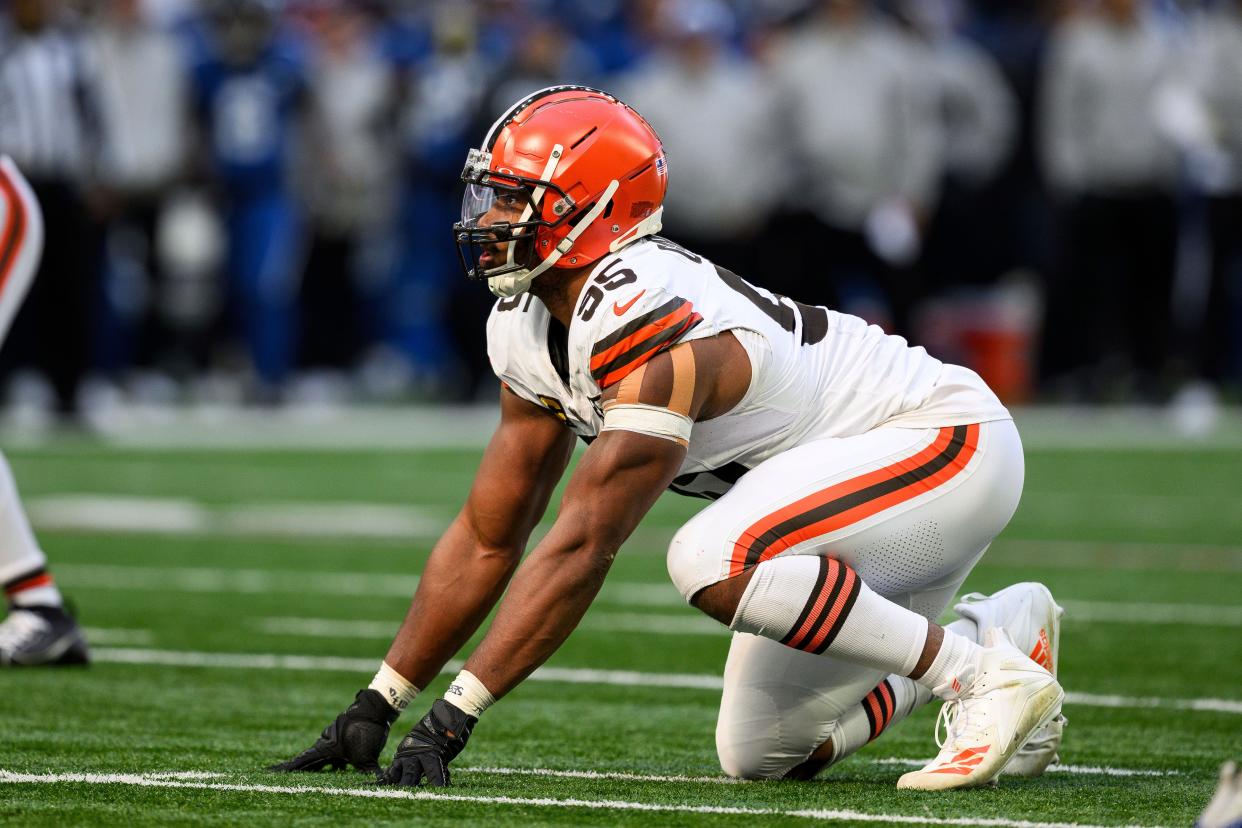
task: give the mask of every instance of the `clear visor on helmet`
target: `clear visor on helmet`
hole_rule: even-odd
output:
[[[556,185],[549,182],[489,169],[490,155],[479,150],[471,150],[462,178],[466,186],[462,202],[460,222],[454,225],[454,232],[463,269],[470,278],[493,276],[523,268],[523,262],[531,255],[534,232],[538,227],[555,227],[569,218],[575,206],[573,201]],[[506,250],[507,263],[483,269],[477,265],[485,245],[508,242],[512,240],[524,241],[524,249]],[[556,199],[552,207],[557,219],[551,221],[543,219],[541,206],[549,198]]]
[[[467,185],[463,198],[461,210],[461,224],[468,227],[478,227],[481,219],[491,208],[496,198],[496,191],[491,187],[479,184],[472,183]]]

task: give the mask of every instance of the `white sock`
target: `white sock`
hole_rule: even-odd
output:
[[[982,649],[975,641],[945,627],[943,642],[930,667],[917,681],[921,685],[932,690],[935,695],[943,699],[956,698],[974,679]]]
[[[798,649],[819,654],[826,653],[852,662],[905,676],[916,666],[927,636],[928,622],[922,616],[889,601],[872,591],[848,565],[827,557],[809,556],[789,556],[773,558],[758,565],[739,603],[731,629],[764,636]]]
[[[856,706],[847,711],[841,718],[834,729],[831,738],[833,745],[833,764],[857,751],[934,698],[930,689],[906,677],[891,675],[874,689]],[[968,619],[959,619],[946,627],[946,631],[951,631],[971,639],[976,636],[976,624]]]
[[[485,710],[495,703],[495,699],[478,678],[468,671],[462,669],[445,692],[444,699],[459,709],[476,718],[480,717]]]
[[[10,603],[15,606],[63,606],[63,600],[51,577],[46,570],[46,558],[36,542],[21,504],[11,471],[6,459],[0,453],[0,582]]]
[[[414,700],[419,693],[419,689],[398,673],[384,661],[370,684],[369,689],[377,690],[396,711],[401,712]]]

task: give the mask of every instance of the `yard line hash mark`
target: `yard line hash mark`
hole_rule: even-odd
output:
[[[96,662],[218,668],[284,670],[294,669],[340,671],[367,673],[375,668],[374,659],[254,653],[221,653],[131,648],[103,648],[93,650]],[[554,667],[545,666],[536,670],[529,680],[537,681],[720,691],[723,687],[723,678],[713,674],[649,673],[636,671]],[[1152,708],[1242,715],[1242,700],[1206,698],[1175,699],[1068,692],[1065,704],[1117,708]],[[457,672],[464,662],[454,660],[448,663],[441,672]]]
[[[709,806],[651,803],[617,800],[598,800],[500,796],[473,796],[404,789],[244,784],[169,778],[138,774],[97,774],[93,773],[29,774],[0,770],[0,784],[45,784],[66,783],[208,790],[231,792],[337,796],[382,799],[402,799],[433,802],[448,802],[600,810],[757,816],[781,816],[828,822],[870,822],[886,824],[965,826],[993,826],[997,828],[1098,828],[1078,823],[1041,822],[1000,818],[941,818],[896,814],[879,814],[846,810],[810,809],[793,810],[736,806]]]

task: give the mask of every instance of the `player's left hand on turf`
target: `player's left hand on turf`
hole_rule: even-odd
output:
[[[400,742],[390,767],[379,779],[381,785],[420,786],[424,777],[429,785],[441,787],[450,785],[448,765],[464,748],[472,730],[478,720],[443,699],[437,699],[423,718]]]

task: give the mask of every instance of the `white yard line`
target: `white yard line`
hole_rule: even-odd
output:
[[[106,564],[56,564],[56,577],[65,585],[88,589],[262,594],[271,593],[346,595],[377,597],[412,597],[419,577],[411,574],[314,572],[273,569],[133,566]],[[1222,627],[1242,627],[1242,607],[1221,605],[1110,602],[1062,599],[1068,623],[1168,623]],[[587,618],[587,626],[615,631],[686,635],[725,635],[714,621],[695,615],[657,615],[633,613],[594,613]],[[670,583],[606,581],[599,599],[602,605],[661,608],[686,607],[685,601]],[[280,632],[288,634],[348,636],[352,633],[329,630],[326,620],[291,619]],[[359,625],[353,634],[370,638],[376,628]],[[271,619],[272,633],[283,622]]]
[[[234,792],[355,797],[378,799],[403,799],[432,802],[450,802],[529,807],[569,808],[611,811],[792,817],[829,822],[871,822],[885,824],[968,826],[994,826],[998,828],[1097,828],[1077,823],[1041,822],[1000,818],[940,818],[902,814],[861,812],[846,810],[811,809],[789,810],[774,808],[649,803],[618,800],[597,800],[564,798],[461,795],[420,790],[381,788],[345,788],[322,786],[243,784],[163,778],[137,774],[70,773],[62,774],[29,774],[0,770],[0,784],[50,784],[63,783],[189,789]]]
[[[1087,766],[1061,765],[1050,765],[1044,773],[1061,773],[1073,775],[1098,775],[1118,777],[1155,777],[1178,776],[1182,775],[1180,771],[1170,770],[1134,769],[1102,766]],[[931,759],[923,759],[919,760],[893,757],[870,760],[875,764],[884,765],[895,765],[916,767],[926,765]]]
[[[182,498],[118,496],[99,493],[67,494],[30,498],[25,505],[37,530],[194,536],[265,537],[293,539],[357,538],[414,542],[434,539],[448,526],[450,515],[412,505],[368,502],[280,502],[239,505],[210,504]],[[1029,563],[1043,567],[1076,569],[1102,566],[1101,556],[1109,564],[1131,569],[1163,568],[1175,557],[1180,568],[1198,571],[1242,571],[1242,546],[1124,541],[1083,541],[1068,539],[1031,539],[1008,536],[998,539],[991,561]],[[650,524],[642,526],[626,548],[625,553],[661,555],[676,527]]]
[[[1060,602],[1066,609],[1066,620],[1073,623],[1128,623],[1149,625],[1164,623],[1222,627],[1229,626],[1242,626],[1242,606],[1218,606],[1188,604],[1133,603],[1064,600]]]
[[[304,502],[209,506],[193,500],[84,494],[65,494],[32,498],[26,504],[31,521],[39,530],[118,532],[206,536],[308,538],[426,539],[436,537],[447,527],[449,519],[409,505],[344,502]]]
[[[276,654],[226,653],[102,647],[93,651],[94,659],[100,662],[236,669],[344,671],[366,673],[375,669],[374,659]],[[536,681],[719,691],[724,687],[722,677],[710,674],[650,673],[637,671],[555,667],[544,666],[529,678]],[[1069,692],[1066,696],[1066,704],[1115,708],[1146,708],[1223,713],[1242,715],[1242,700],[1204,698],[1196,699],[1171,699],[1151,697],[1135,697]],[[460,669],[461,661],[454,661],[446,665],[443,672],[455,672]]]
[[[397,406],[354,404],[304,404],[272,410],[213,404],[170,406],[124,404],[104,416],[92,418],[92,431],[104,443],[147,451],[211,448],[215,450],[314,451],[334,452],[353,449],[483,448],[499,420],[498,405],[445,405]],[[1031,406],[1012,409],[1027,450],[1076,448],[1115,450],[1235,450],[1242,447],[1242,422],[1235,408],[1222,407],[1215,422],[1201,432],[1185,433],[1172,409],[1136,406]],[[0,424],[0,437],[5,445],[30,446],[55,445],[61,434],[44,426],[24,426],[10,419]]]
[[[677,783],[744,784],[748,784],[746,781],[724,776],[700,776],[645,774],[638,774],[623,772],[584,770],[557,770],[544,768],[468,767],[455,768],[454,772],[523,776],[531,776],[572,779]]]
[[[461,772],[503,775],[526,775],[555,778],[676,783],[748,784],[744,781],[724,776],[695,776],[648,774],[638,774],[623,772],[582,770],[558,770],[542,768],[474,767],[464,767],[456,770]],[[1092,766],[1052,765],[1045,772],[1075,775],[1096,775],[1122,777],[1161,777],[1182,775],[1179,771],[1119,768]],[[918,760],[895,757],[875,759],[860,758],[853,761],[865,764],[910,766],[915,767],[926,765],[931,759]]]
[[[732,635],[731,630],[713,619],[697,614],[661,615],[591,611],[585,617],[578,628],[594,631],[617,632],[634,632],[659,635],[725,637]],[[253,620],[255,630],[267,634],[319,638],[378,640],[390,639],[396,631],[398,620],[384,621],[346,620],[323,618],[281,617],[267,617]]]
[[[53,568],[58,581],[65,585],[80,588],[131,591],[268,594],[280,593],[359,596],[370,597],[412,597],[419,581],[416,575],[364,573],[318,572],[234,568],[121,566],[105,564],[58,564]]]
[[[154,631],[147,629],[107,628],[95,627],[83,627],[83,631],[92,645],[131,645],[147,646],[154,643]]]

